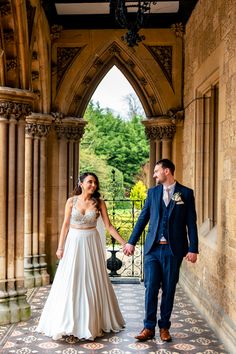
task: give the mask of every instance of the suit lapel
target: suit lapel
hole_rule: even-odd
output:
[[[172,212],[176,204],[176,202],[171,198],[169,206],[169,210],[168,217],[170,218]],[[173,195],[174,194],[178,192],[180,192],[180,190],[179,186],[180,186],[178,182],[177,181],[175,187]]]
[[[155,218],[157,222],[156,223],[156,229],[158,228],[160,215],[159,211],[161,207],[162,197],[162,193],[163,187],[161,188],[157,188],[155,189],[155,193],[156,193],[154,197],[154,209],[156,212],[156,218]]]

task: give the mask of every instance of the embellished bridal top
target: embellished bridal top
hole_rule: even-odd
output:
[[[92,227],[96,227],[97,223],[98,212],[95,209],[87,210],[83,213],[76,207],[78,199],[78,195],[73,198],[73,203],[71,215],[70,222],[71,227],[75,226],[76,227],[82,226],[83,227],[85,226],[90,228]]]

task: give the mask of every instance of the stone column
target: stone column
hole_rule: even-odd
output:
[[[45,256],[46,220],[45,214],[46,204],[46,137],[50,130],[52,120],[51,116],[38,113],[34,113],[26,118],[26,133],[25,137],[26,141],[26,152],[25,156],[26,164],[25,189],[26,198],[25,199],[25,282],[25,286],[30,288],[31,287],[49,284],[49,276],[47,272],[47,265],[45,261]]]
[[[0,165],[1,173],[0,181],[1,201],[0,212],[1,216],[0,239],[0,325],[4,324],[13,323],[23,320],[27,320],[30,315],[30,307],[26,300],[26,290],[24,287],[24,267],[23,263],[24,247],[24,208],[24,179],[25,167],[24,158],[25,150],[24,135],[25,117],[31,112],[34,95],[29,91],[4,87],[0,87]]]
[[[150,141],[150,150],[149,173],[149,187],[154,186],[155,182],[153,178],[153,172],[155,165],[156,161],[161,160],[159,159],[166,158],[171,159],[172,153],[172,140],[176,129],[175,125],[171,119],[167,116],[158,116],[160,117],[150,118],[142,121],[145,127],[145,132],[147,136]]]
[[[39,143],[40,145],[39,137],[36,129],[36,133],[33,140],[33,194],[33,210],[32,217],[33,215],[32,222],[33,227],[32,242],[32,260],[34,275],[34,281],[36,287],[41,285],[41,278],[39,268],[39,249],[38,251],[39,243],[39,218],[38,220],[39,214],[39,167],[40,169],[39,162]],[[36,127],[37,130],[37,124]]]
[[[155,140],[151,139],[150,140],[150,144],[149,161],[149,186],[153,186],[154,185],[153,172],[156,161],[156,145]]]
[[[7,262],[6,264],[7,256],[7,194],[7,174],[8,158],[7,154],[8,148],[7,138],[8,134],[8,121],[7,116],[5,112],[7,108],[1,106],[6,104],[2,103],[0,98],[0,167],[1,171],[0,176],[0,193],[1,197],[0,210],[0,267],[0,319],[4,320],[0,320],[0,324],[10,323],[10,311],[8,306],[9,300],[7,289]]]
[[[32,215],[33,207],[32,209],[33,203],[33,171],[32,167],[33,161],[33,135],[27,133],[27,124],[26,126],[25,149],[25,216],[24,221],[25,225],[24,248],[24,266],[25,284],[26,288],[30,288],[34,287],[34,280],[32,258],[32,236],[33,232],[32,227],[32,221],[33,217]]]
[[[162,141],[162,154],[163,158],[171,159],[172,157],[172,140],[167,138],[163,138]]]
[[[79,150],[80,146],[79,142],[75,142],[74,145],[74,172],[73,170],[74,174],[74,181],[77,181],[78,180],[79,168]]]
[[[60,233],[60,231],[63,220],[64,214],[64,209],[67,198],[69,197],[74,188],[75,184],[77,181],[79,161],[78,162],[79,144],[80,140],[84,133],[84,127],[88,123],[81,118],[70,117],[66,117],[61,119],[55,126],[57,137],[59,140],[59,185],[58,208],[58,229]]]

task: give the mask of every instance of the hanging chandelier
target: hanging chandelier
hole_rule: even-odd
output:
[[[143,27],[145,19],[150,12],[152,3],[154,6],[158,1],[144,1],[138,0],[134,1],[128,0],[110,0],[110,6],[111,12],[113,12],[116,20],[122,28],[127,28],[127,32],[122,38],[127,44],[128,46],[133,47],[139,45],[137,44],[146,38],[142,35],[139,35],[139,30]]]

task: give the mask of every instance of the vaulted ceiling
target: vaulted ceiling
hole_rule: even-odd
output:
[[[117,0],[72,0],[68,1],[62,0],[41,0],[46,14],[51,25],[55,24],[62,25],[64,29],[103,29],[120,28],[120,25],[116,22],[114,11]],[[151,11],[146,20],[143,26],[145,28],[168,28],[174,23],[181,23],[185,25],[198,0],[161,0],[157,1],[153,1],[151,5]],[[137,1],[130,0],[126,0],[126,3],[137,4]],[[131,12],[137,10],[130,8]]]

